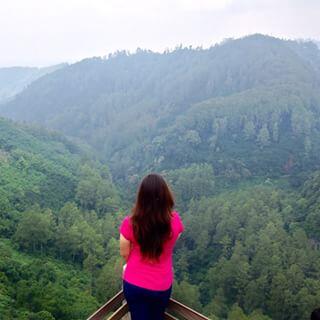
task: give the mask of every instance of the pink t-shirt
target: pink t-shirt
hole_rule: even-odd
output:
[[[132,247],[123,276],[124,280],[134,285],[148,289],[160,291],[169,289],[173,281],[173,270],[172,255],[174,246],[179,234],[184,231],[184,226],[178,213],[175,210],[172,214],[171,226],[173,234],[171,238],[164,243],[163,251],[158,262],[149,262],[142,259],[139,245],[134,237],[130,216],[125,217],[119,229],[120,233],[128,240],[132,243]]]

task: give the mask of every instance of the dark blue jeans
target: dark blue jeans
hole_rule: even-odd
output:
[[[129,283],[123,280],[123,289],[125,298],[128,304],[131,316],[131,320],[163,320],[165,311],[169,301],[172,289],[172,285],[168,290],[163,291],[159,291],[149,290]]]

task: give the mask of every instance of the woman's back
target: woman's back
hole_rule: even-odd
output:
[[[124,280],[137,286],[152,290],[167,290],[171,285],[173,281],[173,274],[172,255],[175,243],[180,233],[185,229],[178,213],[174,211],[171,218],[171,236],[163,245],[163,249],[162,253],[157,260],[153,260],[144,258],[141,253],[140,247],[134,236],[132,221],[130,216],[127,216],[123,221],[119,229],[120,233],[133,245],[129,255],[126,268],[123,277]]]
[[[163,177],[157,174],[149,174],[141,181],[131,216],[127,216],[123,221],[119,229],[120,233],[120,254],[127,261],[127,265],[123,274],[123,289],[126,300],[128,304],[132,320],[163,320],[166,308],[168,304],[172,289],[173,275],[172,253],[176,241],[179,235],[184,229],[182,222],[178,213],[173,211],[174,203],[174,199],[170,189]]]

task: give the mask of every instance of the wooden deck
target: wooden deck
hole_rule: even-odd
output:
[[[124,295],[122,290],[112,298],[86,319],[89,320],[111,320],[130,319],[128,306],[125,300]],[[173,299],[170,299],[168,307],[166,311],[165,318],[167,320],[175,320],[179,319],[188,320],[210,320],[210,319],[181,303]]]

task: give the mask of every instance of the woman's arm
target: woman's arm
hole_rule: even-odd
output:
[[[131,242],[125,238],[121,233],[120,236],[120,254],[127,262],[131,249]]]

